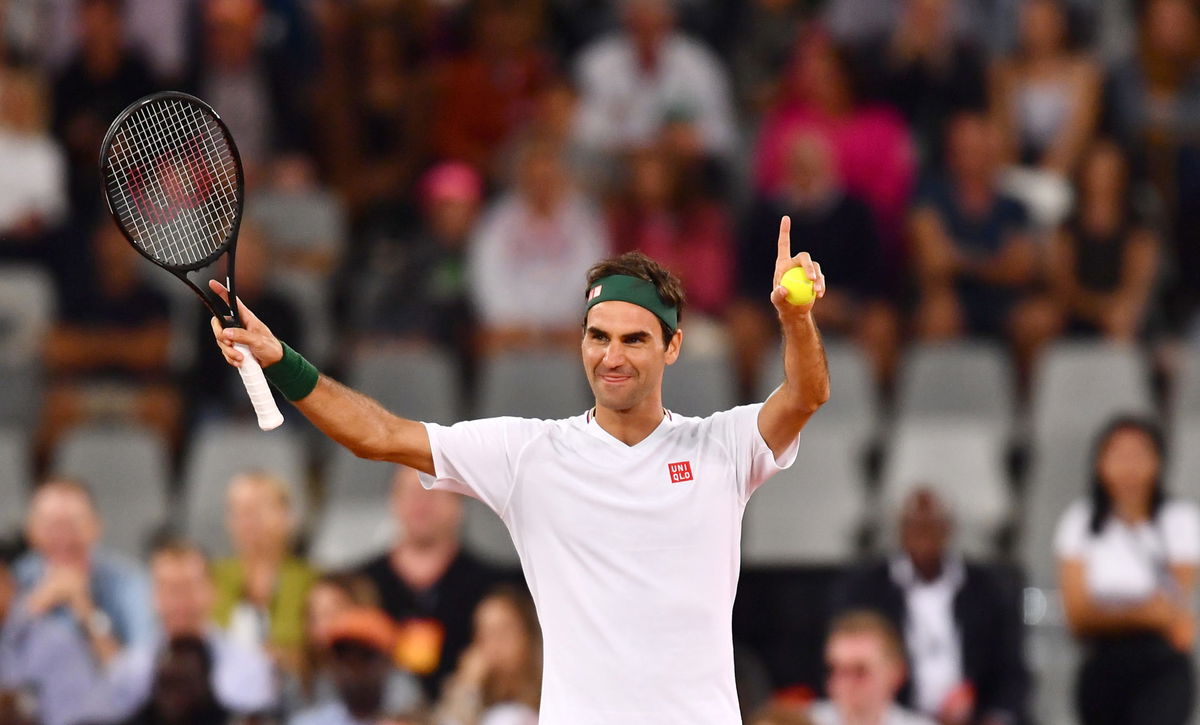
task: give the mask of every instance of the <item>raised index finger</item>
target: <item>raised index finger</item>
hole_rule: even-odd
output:
[[[790,250],[791,246],[790,241],[790,216],[784,215],[781,219],[778,239],[777,262],[784,262],[790,260],[791,256]]]

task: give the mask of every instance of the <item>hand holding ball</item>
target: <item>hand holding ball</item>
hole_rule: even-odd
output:
[[[790,304],[798,306],[810,304],[815,300],[815,290],[813,282],[809,278],[805,268],[797,266],[787,270],[780,279],[780,284],[787,289],[786,299]]]

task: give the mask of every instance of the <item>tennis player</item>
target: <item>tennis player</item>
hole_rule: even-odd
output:
[[[734,679],[731,615],[739,572],[741,518],[749,497],[760,484],[795,460],[799,431],[828,396],[828,375],[822,345],[808,305],[791,306],[779,281],[785,270],[802,265],[820,297],[826,286],[819,266],[806,254],[790,255],[790,219],[781,219],[772,300],[783,328],[785,380],[764,403],[743,406],[702,418],[676,416],[662,406],[663,369],[677,360],[684,335],[679,323],[683,297],[679,280],[646,256],[634,252],[596,264],[589,272],[581,347],[583,367],[595,396],[595,408],[564,420],[501,418],[462,422],[449,427],[399,418],[372,400],[320,374],[243,306],[244,329],[213,327],[226,360],[237,367],[241,358],[232,343],[246,344],[277,388],[326,434],[361,457],[408,465],[421,472],[424,486],[476,497],[492,508],[508,526],[536,604],[544,636],[544,674],[540,716],[541,725],[735,725],[741,722]]]

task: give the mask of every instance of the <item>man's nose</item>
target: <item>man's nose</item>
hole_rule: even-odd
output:
[[[611,341],[606,348],[604,358],[604,362],[608,367],[613,368],[618,367],[624,363],[625,359],[623,345],[618,341]]]

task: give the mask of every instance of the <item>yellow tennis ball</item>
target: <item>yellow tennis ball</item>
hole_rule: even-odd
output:
[[[786,298],[789,303],[796,306],[809,304],[815,300],[814,284],[803,267],[794,267],[784,272],[779,283],[789,291]]]

